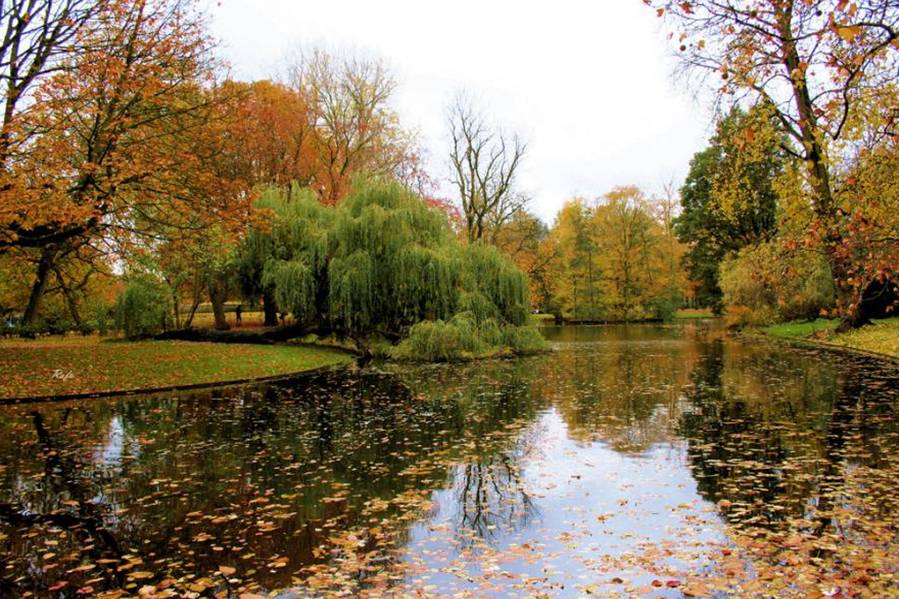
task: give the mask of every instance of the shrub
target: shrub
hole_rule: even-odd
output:
[[[738,328],[764,326],[768,326],[778,321],[778,314],[773,308],[766,306],[753,309],[742,305],[729,305],[725,308],[724,315],[724,322],[726,327],[731,328]]]
[[[812,319],[818,316],[822,310],[832,306],[834,294],[831,274],[827,262],[818,254],[786,251],[777,240],[743,248],[736,256],[725,259],[721,264],[719,280],[730,323],[735,326],[770,324],[779,320]]]
[[[675,318],[681,299],[679,294],[667,293],[656,297],[650,301],[650,307],[653,317],[666,321],[670,321]]]
[[[168,297],[165,289],[161,284],[149,277],[139,277],[131,280],[119,297],[116,306],[116,323],[118,328],[122,330],[127,338],[132,339],[150,336],[166,330],[171,325],[169,312]]]
[[[525,355],[539,353],[547,350],[548,345],[544,337],[536,328],[527,326],[506,326],[503,331],[504,344],[517,354]]]
[[[411,327],[408,336],[390,351],[390,356],[397,359],[419,361],[455,361],[479,356],[512,353],[523,355],[538,353],[546,350],[548,344],[538,330],[531,326],[507,325],[501,328],[494,320],[488,320],[478,325],[469,313],[459,313],[447,322],[441,320],[433,321],[424,321]]]
[[[463,351],[472,354],[477,354],[483,352],[486,344],[482,340],[480,328],[477,322],[470,313],[465,312],[454,315],[449,324],[456,329]]]
[[[435,321],[422,321],[412,326],[407,337],[392,350],[391,354],[394,358],[411,360],[432,361],[450,361],[459,359],[463,357],[464,347],[462,336],[458,327],[452,324],[441,320]]]

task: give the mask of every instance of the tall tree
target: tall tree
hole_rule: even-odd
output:
[[[579,320],[593,320],[601,318],[604,308],[601,304],[604,298],[599,287],[601,274],[596,266],[597,249],[596,238],[591,224],[592,212],[583,199],[578,198],[567,202],[560,210],[556,218],[552,233],[558,248],[559,271],[556,275],[555,295],[561,311],[564,316]]]
[[[334,55],[317,49],[301,56],[290,69],[290,80],[293,87],[306,102],[308,123],[318,132],[309,141],[315,163],[310,175],[311,185],[323,203],[333,205],[347,193],[352,175],[360,172],[409,178],[412,183],[419,174],[419,153],[414,135],[400,126],[398,117],[389,103],[397,84],[384,62],[353,55]]]
[[[747,112],[735,107],[719,122],[708,148],[697,153],[691,161],[689,172],[680,192],[682,212],[675,221],[675,230],[680,241],[689,246],[684,259],[691,278],[699,284],[697,300],[718,312],[722,309],[721,292],[718,282],[718,267],[724,257],[746,246],[766,239],[774,233],[777,198],[774,183],[783,170],[784,164],[779,135],[764,107],[758,106]]]
[[[655,291],[655,264],[651,263],[651,256],[659,239],[658,225],[653,219],[648,199],[637,187],[617,187],[604,196],[603,200],[594,211],[594,230],[599,248],[599,263],[602,267],[604,277],[608,283],[606,296],[615,316],[627,322],[635,318],[645,317],[650,295]]]
[[[489,229],[496,231],[517,212],[526,207],[527,197],[517,192],[514,187],[515,178],[527,146],[517,135],[510,136],[495,129],[464,95],[458,95],[450,107],[448,119],[451,139],[450,162],[453,182],[458,192],[464,218],[467,237],[470,242],[482,239]]]
[[[269,185],[286,187],[295,181],[303,185],[312,185],[317,175],[315,150],[324,143],[318,139],[319,132],[313,124],[315,106],[301,91],[286,85],[266,80],[249,83],[229,81],[223,86],[225,94],[240,97],[240,101],[230,107],[239,113],[239,122],[232,124],[232,143],[239,147],[237,159],[243,162],[244,177],[251,187]]]
[[[0,251],[15,249],[35,252],[39,255],[31,296],[23,318],[33,320],[58,254],[89,239],[105,238],[127,247],[164,224],[181,229],[200,228],[211,222],[228,222],[245,217],[245,193],[224,194],[214,174],[203,168],[204,157],[195,154],[196,144],[186,132],[199,131],[210,121],[210,98],[201,88],[211,80],[214,66],[201,18],[192,10],[191,0],[110,0],[77,34],[78,53],[67,55],[37,86],[31,108],[17,120],[28,129],[39,132],[29,141],[27,153],[3,173],[5,183],[0,189]]]
[[[725,95],[750,95],[773,106],[781,127],[793,142],[783,147],[804,164],[823,243],[839,288],[848,291],[842,284],[849,276],[838,222],[840,210],[834,188],[836,158],[830,155],[832,145],[847,135],[847,125],[863,105],[857,100],[868,91],[895,82],[899,68],[899,9],[892,0],[826,0],[814,2],[803,0],[643,0],[673,24],[684,66],[690,72],[720,77],[719,90]],[[852,299],[841,297],[843,304]]]

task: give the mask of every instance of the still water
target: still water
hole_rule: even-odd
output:
[[[727,336],[708,322],[686,324],[545,328],[555,351],[533,358],[454,365],[382,365],[275,384],[197,392],[0,407],[0,596],[228,596],[388,595],[725,597],[761,592],[784,596],[871,596],[898,593],[899,549],[899,369],[892,363]]]

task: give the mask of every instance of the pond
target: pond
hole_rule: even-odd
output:
[[[898,593],[899,551],[899,369],[894,363],[727,336],[711,322],[681,324],[544,328],[555,350],[546,356],[455,365],[380,365],[273,384],[183,393],[0,407],[0,596],[232,596],[385,595],[725,597],[763,592],[777,596],[880,596]]]

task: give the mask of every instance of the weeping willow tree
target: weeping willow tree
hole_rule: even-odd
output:
[[[336,206],[322,206],[312,191],[295,186],[289,190],[268,189],[258,202],[273,213],[270,229],[249,233],[241,250],[246,265],[241,274],[247,288],[269,291],[281,310],[289,312],[299,326],[354,339],[360,344],[375,335],[394,341],[421,334],[424,327],[446,329],[465,340],[458,353],[475,354],[529,335],[507,332],[526,324],[528,311],[528,286],[526,277],[510,260],[494,248],[476,244],[462,246],[451,231],[445,216],[397,183],[380,180],[357,181],[348,197]],[[420,352],[405,342],[395,355],[407,358]],[[533,335],[527,341],[534,345]]]

